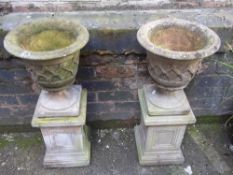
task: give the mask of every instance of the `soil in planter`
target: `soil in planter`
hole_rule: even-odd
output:
[[[205,42],[204,38],[196,33],[190,31],[184,28],[178,27],[169,27],[157,31],[154,33],[151,39],[152,43],[159,47],[175,51],[186,51],[184,52],[195,51],[200,49],[204,47]]]
[[[46,30],[30,36],[24,40],[22,41],[21,46],[22,47],[27,50],[34,51],[49,51],[63,48],[68,46],[74,42],[74,37],[68,32],[60,30]]]

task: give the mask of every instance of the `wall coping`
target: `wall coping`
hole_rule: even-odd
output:
[[[136,33],[139,27],[146,22],[165,17],[185,19],[203,24],[211,28],[217,32],[223,42],[220,51],[230,51],[229,45],[232,45],[233,41],[233,9],[186,9],[184,10],[143,10],[133,11],[129,10],[121,11],[90,11],[68,12],[45,12],[11,13],[0,17],[0,30],[8,31],[20,24],[37,18],[46,17],[60,17],[75,20],[87,27],[91,34],[91,39],[85,50],[90,52],[98,50],[107,50],[116,53],[131,52],[141,53],[145,51],[137,44]]]

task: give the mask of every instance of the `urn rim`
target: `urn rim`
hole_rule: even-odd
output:
[[[209,56],[213,54],[218,51],[221,45],[221,41],[218,35],[211,29],[204,25],[186,20],[174,18],[165,18],[153,21],[152,21],[145,24],[140,27],[137,33],[137,39],[139,43],[143,48],[152,53],[163,57],[172,59],[177,60],[188,60],[201,59]],[[194,28],[200,31],[206,38],[206,42],[204,46],[200,49],[193,51],[176,51],[160,47],[156,45],[150,40],[149,33],[153,30],[160,27],[164,27],[165,26],[170,26],[185,27],[186,29],[193,28]]]
[[[53,17],[51,18],[41,18],[31,21],[22,24],[17,27],[9,32],[5,37],[4,40],[4,48],[11,54],[22,59],[32,61],[42,61],[53,60],[59,58],[64,57],[73,53],[83,48],[87,43],[89,39],[89,33],[86,27],[85,27],[76,21],[68,19]],[[76,36],[76,40],[66,47],[58,49],[46,51],[33,51],[27,50],[21,47],[19,42],[18,41],[18,34],[24,30],[25,28],[34,26],[40,24],[44,24],[42,23],[50,25],[51,24],[55,26],[57,24],[61,26],[63,25],[66,27],[70,27],[70,30],[73,30],[78,33]]]

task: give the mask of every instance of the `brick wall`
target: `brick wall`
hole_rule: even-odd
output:
[[[126,55],[103,55],[93,54],[86,56],[82,56],[76,83],[80,83],[83,87],[88,89],[88,106],[87,111],[88,115],[87,122],[110,121],[120,121],[126,125],[132,125],[136,123],[139,118],[140,111],[137,95],[137,89],[148,83],[153,83],[147,71],[146,66],[145,56],[132,54]],[[227,62],[232,64],[233,53],[218,53],[205,61],[199,73],[190,84],[186,90],[189,100],[196,116],[209,115],[224,115],[233,113],[233,83],[232,72],[220,63],[219,61]],[[38,91],[32,81],[29,74],[25,69],[24,64],[16,59],[12,58],[7,60],[0,60],[0,125],[29,124],[31,119],[38,96]]]

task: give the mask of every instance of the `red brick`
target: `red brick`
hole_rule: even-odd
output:
[[[130,77],[135,76],[136,72],[136,66],[132,65],[127,65],[129,66],[124,65],[110,64],[112,65],[98,66],[96,69],[96,76],[98,77],[107,78],[111,78]]]

